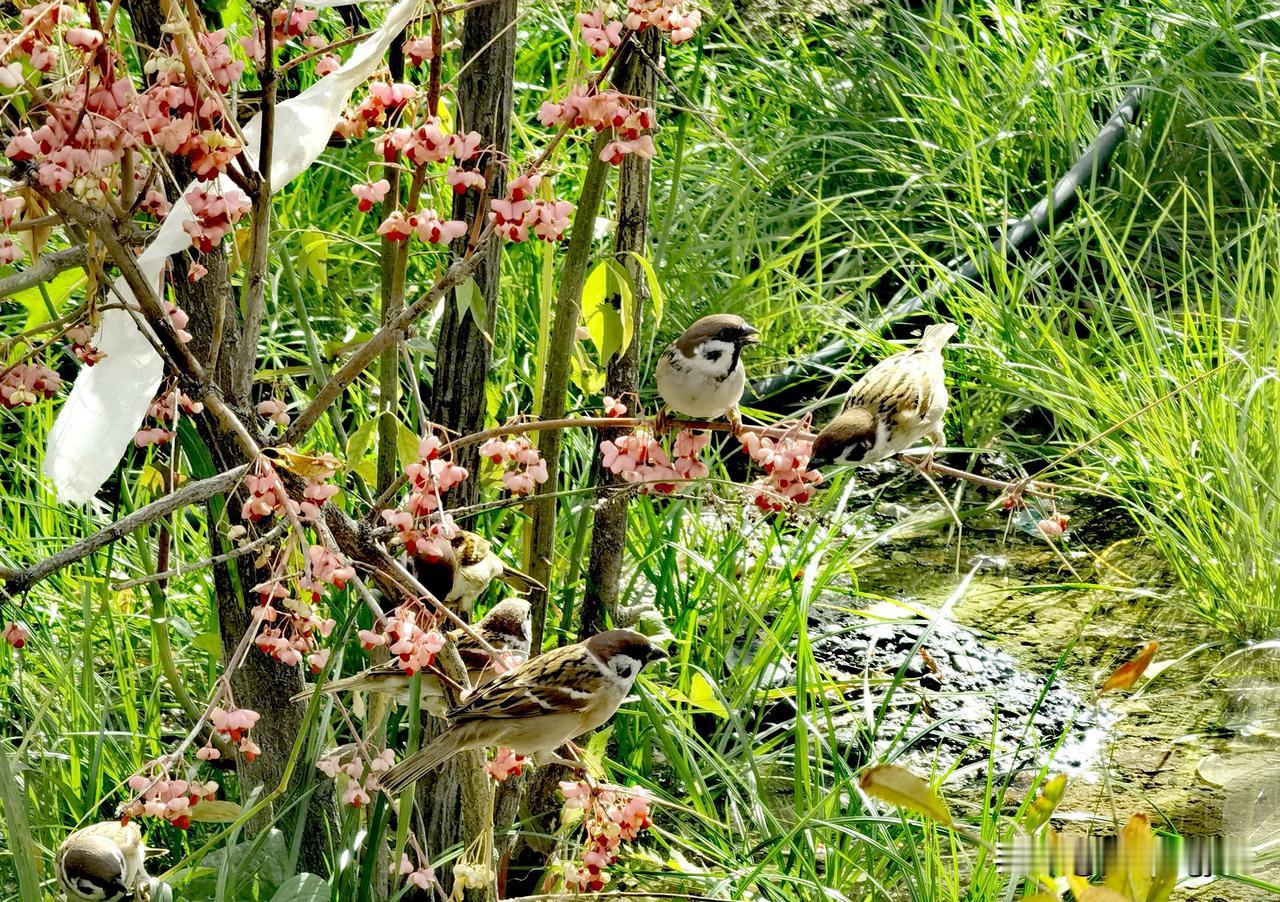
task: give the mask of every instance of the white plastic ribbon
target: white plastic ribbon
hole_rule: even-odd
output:
[[[164,364],[126,310],[116,309],[105,311],[94,343],[106,356],[94,366],[81,369],[49,435],[43,471],[54,483],[59,502],[79,504],[92,498],[118,464],[138,430],[161,381]],[[402,0],[390,9],[381,27],[358,45],[344,65],[276,108],[270,183],[274,193],[304,171],[322,154],[353,90],[373,73],[395,36],[411,22],[419,0]],[[192,217],[188,203],[180,196],[160,226],[157,235],[137,261],[144,277],[159,291],[166,258],[191,246],[190,238],[181,225]],[[256,166],[262,125],[260,113],[244,127],[245,155]],[[122,277],[115,282],[114,291],[129,304],[137,302]],[[234,186],[225,175],[219,180],[223,191]],[[309,5],[342,5],[329,0]]]

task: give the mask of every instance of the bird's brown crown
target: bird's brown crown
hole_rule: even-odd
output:
[[[491,547],[488,540],[476,533],[464,530],[458,530],[450,540],[459,566],[468,566],[482,561],[489,555]]]
[[[705,341],[716,339],[736,344],[754,341],[758,331],[740,316],[722,313],[705,316],[693,323],[680,337],[675,343],[678,349],[687,357],[692,356],[699,344]]]
[[[876,441],[876,422],[874,414],[865,408],[856,407],[844,411],[831,420],[822,430],[813,443],[812,457],[815,462],[834,461],[847,446],[860,443],[870,447]]]
[[[613,656],[621,654],[644,663],[668,657],[666,653],[646,636],[632,630],[618,629],[599,633],[586,640],[585,645],[596,657],[605,662],[609,661]]]
[[[523,635],[526,629],[525,624],[529,622],[531,613],[530,602],[521,598],[509,598],[500,602],[490,609],[480,622],[480,626],[497,633],[515,636]]]

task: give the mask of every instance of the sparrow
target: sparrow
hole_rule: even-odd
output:
[[[487,539],[473,532],[456,529],[450,539],[450,548],[446,557],[430,560],[414,558],[415,576],[433,596],[454,610],[469,614],[476,599],[483,594],[494,578],[499,578],[518,591],[545,590],[541,583],[520,571],[506,565],[493,550]]]
[[[452,725],[421,750],[388,770],[379,779],[385,792],[396,794],[457,754],[474,749],[503,746],[522,756],[547,756],[576,737],[596,728],[608,721],[629,694],[639,672],[648,662],[667,658],[667,654],[644,635],[630,630],[609,630],[581,642],[549,651],[479,688],[462,705],[447,713]]]
[[[941,349],[958,329],[953,323],[942,323],[928,326],[916,347],[885,359],[868,371],[851,389],[843,410],[823,428],[813,443],[812,460],[817,464],[865,465],[878,462],[905,450],[926,437],[934,448],[945,443],[943,419],[948,403]]]
[[[668,347],[658,361],[655,375],[658,391],[667,407],[680,414],[699,419],[713,419],[726,415],[736,429],[740,424],[737,407],[745,389],[746,379],[741,357],[742,347],[758,342],[758,330],[736,315],[714,314],[699,319]]]
[[[55,860],[56,877],[69,900],[118,900],[132,898],[146,877],[145,862],[147,851],[139,828],[134,824],[122,824],[118,821],[107,821],[89,825],[70,834],[58,849]]]
[[[496,604],[472,630],[500,654],[508,655],[522,663],[528,658],[531,641],[531,607],[528,601],[518,598],[510,598]],[[316,690],[325,695],[346,691],[362,690],[394,694],[397,704],[408,705],[411,676],[401,669],[395,658],[354,675],[311,687],[293,696],[291,701],[307,701]],[[458,629],[447,634],[467,667],[472,687],[478,687],[496,678],[500,673],[491,654],[466,631]],[[420,681],[420,697],[423,709],[441,718],[452,703],[449,691],[436,673],[424,672]]]

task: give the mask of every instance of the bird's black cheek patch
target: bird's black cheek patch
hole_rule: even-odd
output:
[[[717,350],[707,350],[703,355],[708,361],[715,362],[719,360],[724,351],[716,349]]]

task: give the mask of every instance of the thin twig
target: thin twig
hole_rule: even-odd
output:
[[[200,561],[133,579],[112,584],[112,591],[120,591],[151,583],[184,575],[249,554],[270,543],[283,533],[285,523],[280,523],[273,529],[247,544],[225,553],[210,557]]]
[[[190,483],[175,492],[158,499],[109,525],[93,535],[27,568],[17,569],[0,568],[0,581],[5,582],[5,590],[11,595],[20,595],[45,578],[139,528],[188,505],[204,501],[216,495],[228,492],[238,483],[248,469],[248,465],[241,465],[209,478]]]

